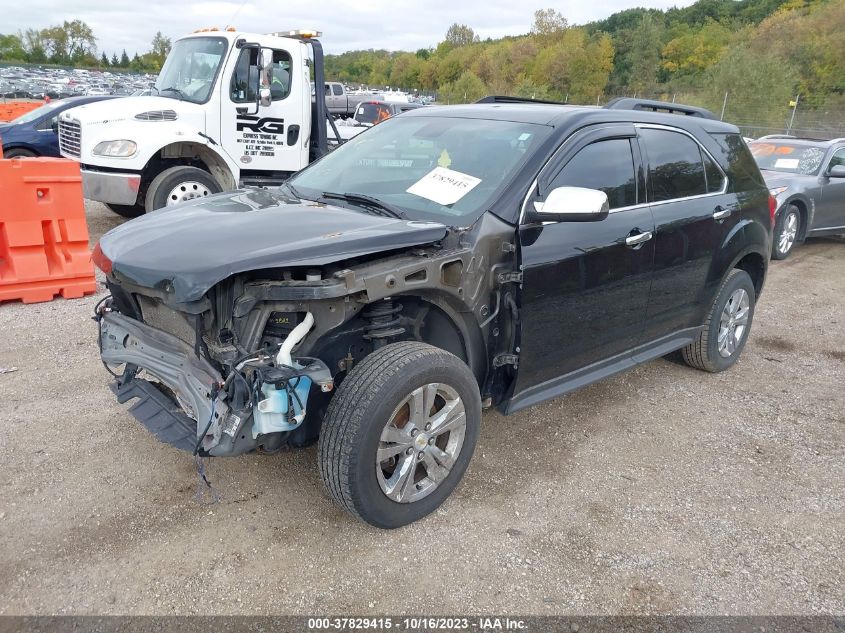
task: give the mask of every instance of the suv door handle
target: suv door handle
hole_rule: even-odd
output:
[[[720,220],[724,219],[728,217],[732,214],[732,209],[728,208],[728,210],[721,206],[717,206],[714,210],[713,217],[716,220]]]
[[[644,243],[653,238],[653,232],[644,232],[627,236],[625,240],[626,245],[630,247],[635,247]]]

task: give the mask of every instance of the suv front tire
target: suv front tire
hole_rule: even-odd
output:
[[[476,379],[466,364],[454,355],[433,346],[416,342],[402,342],[385,346],[371,354],[351,370],[332,399],[324,419],[318,446],[318,463],[324,484],[331,497],[344,509],[374,526],[387,529],[400,527],[420,519],[438,508],[458,484],[468,466],[476,444],[481,415],[481,402]]]

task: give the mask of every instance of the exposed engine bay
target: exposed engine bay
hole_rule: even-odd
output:
[[[317,266],[250,271],[230,276],[211,287],[197,300],[178,302],[168,282],[153,288],[142,286],[117,269],[109,271],[108,285],[113,295],[97,307],[102,360],[117,378],[112,388],[120,402],[134,401],[130,410],[157,438],[183,450],[206,456],[236,455],[254,450],[273,453],[286,445],[303,446],[315,441],[332,392],[350,370],[372,352],[389,343],[410,340],[429,343],[456,355],[471,367],[489,404],[498,404],[506,395],[514,373],[513,351],[517,343],[516,277],[513,273],[515,247],[509,227],[488,213],[473,229],[451,232],[437,243]]]

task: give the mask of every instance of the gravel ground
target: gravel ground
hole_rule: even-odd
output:
[[[711,376],[667,360],[657,360],[628,373],[507,418],[487,411],[475,456],[462,485],[440,510],[417,524],[387,533],[354,521],[330,503],[319,482],[315,449],[211,461],[210,477],[223,499],[213,506],[196,502],[197,476],[192,458],[157,442],[114,399],[97,354],[91,311],[97,297],[32,305],[0,305],[0,368],[19,367],[0,377],[0,614],[466,613],[575,614],[808,614],[845,612],[845,240],[817,239],[798,249],[788,261],[773,263],[749,344],[735,369]],[[89,225],[94,238],[121,221],[99,205],[88,204]]]

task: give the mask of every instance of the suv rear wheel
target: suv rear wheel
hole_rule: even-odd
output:
[[[775,226],[773,238],[772,258],[778,260],[785,259],[791,251],[798,237],[801,227],[801,217],[800,212],[797,206],[790,204],[784,210],[778,218]]]
[[[462,478],[475,448],[481,415],[481,404],[477,381],[466,364],[450,353],[423,343],[403,342],[386,346],[370,355],[350,372],[332,399],[324,420],[318,447],[318,461],[323,481],[330,495],[348,512],[379,528],[396,528],[420,519],[440,506]]]
[[[726,370],[736,363],[747,341],[752,323],[756,298],[755,288],[748,273],[739,269],[733,269],[723,284],[712,306],[704,329],[695,342],[682,349],[682,354],[686,363],[692,367],[710,372],[718,372]]]

